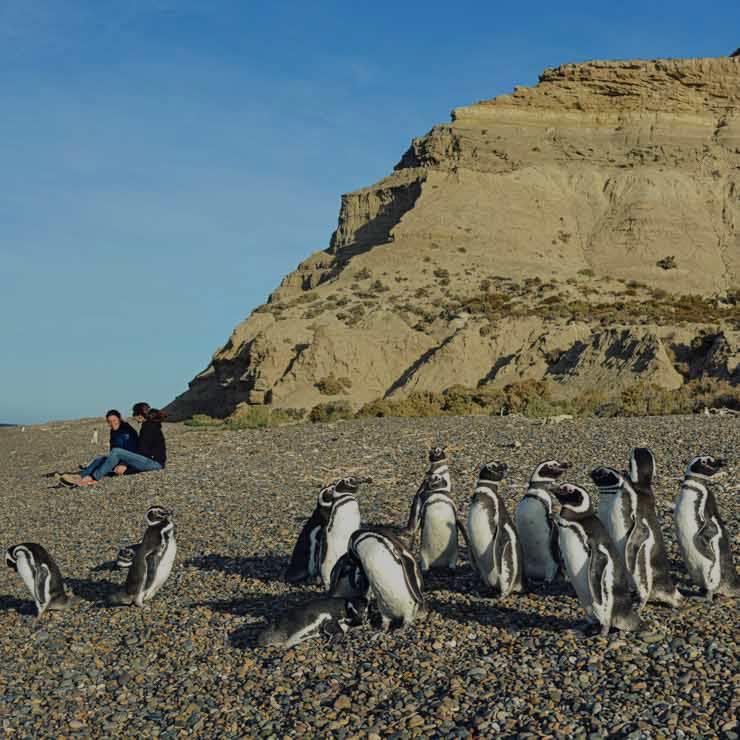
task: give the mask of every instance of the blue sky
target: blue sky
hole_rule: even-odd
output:
[[[740,46],[740,2],[508,3],[484,2],[249,2],[169,0],[85,1],[0,0],[0,422],[29,422],[100,414],[113,405],[127,412],[137,399],[163,406],[182,390],[239,322],[307,255],[327,246],[337,218],[340,195],[386,176],[413,138],[448,119],[451,108],[510,91],[515,84],[533,84],[543,67],[595,58],[723,55]]]

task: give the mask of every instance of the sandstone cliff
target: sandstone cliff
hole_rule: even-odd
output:
[[[548,378],[563,397],[592,387],[618,389],[646,379],[670,389],[703,375],[740,379],[740,57],[567,64],[544,72],[538,85],[452,111],[452,121],[413,141],[391,175],[370,187],[342,196],[338,226],[327,249],[308,257],[249,318],[237,326],[228,341],[168,409],[175,418],[198,413],[226,416],[241,402],[305,409],[330,399],[347,399],[355,406],[377,398],[430,390]]]

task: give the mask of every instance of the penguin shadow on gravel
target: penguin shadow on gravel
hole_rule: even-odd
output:
[[[446,619],[457,621],[466,626],[470,626],[474,622],[482,626],[495,627],[516,633],[536,628],[558,633],[574,629],[581,625],[584,620],[574,619],[566,619],[550,614],[537,614],[518,610],[502,603],[502,600],[485,600],[468,602],[464,604],[444,602],[436,598],[429,598],[427,602],[430,610],[440,615]]]
[[[272,583],[277,581],[282,582],[288,565],[288,559],[271,554],[259,556],[237,556],[217,554],[210,554],[190,558],[183,563],[183,567],[189,567],[208,572],[221,572],[227,574],[234,574],[268,583]]]
[[[5,612],[14,611],[23,616],[36,616],[36,609],[33,601],[29,599],[21,599],[8,595],[2,595],[0,598],[0,612]]]
[[[76,578],[65,578],[65,582],[71,591],[81,599],[80,605],[87,601],[91,606],[98,608],[108,607],[110,597],[121,588],[121,583],[105,580],[84,579]]]

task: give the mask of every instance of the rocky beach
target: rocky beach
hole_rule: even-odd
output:
[[[33,604],[16,573],[4,568],[0,586],[1,619],[0,726],[7,737],[70,736],[349,737],[704,737],[737,738],[740,697],[737,638],[740,616],[737,600],[719,599],[709,606],[689,581],[676,546],[671,509],[685,463],[700,451],[728,457],[732,468],[717,499],[731,535],[737,540],[740,523],[736,468],[740,423],[736,417],[664,417],[573,420],[551,425],[518,417],[371,419],[240,431],[195,429],[179,424],[165,425],[170,459],[166,471],[107,480],[92,490],[57,489],[45,473],[71,470],[105,449],[90,442],[96,428],[105,441],[103,421],[87,420],[0,430],[0,458],[3,470],[1,536],[3,547],[26,541],[41,542],[55,557],[71,589],[83,599],[74,609],[36,619]],[[320,484],[344,474],[372,475],[374,482],[359,493],[363,521],[402,523],[425,468],[426,449],[434,442],[450,448],[453,498],[464,516],[479,464],[496,459],[508,462],[511,473],[504,495],[512,512],[534,464],[556,456],[574,463],[569,480],[583,484],[596,499],[587,472],[598,463],[624,467],[632,445],[648,445],[658,461],[657,506],[678,586],[688,597],[680,610],[650,604],[645,611],[646,628],[642,633],[585,639],[576,632],[584,612],[564,585],[497,600],[483,589],[463,550],[456,575],[425,578],[429,613],[406,630],[384,634],[368,624],[349,632],[340,643],[308,642],[288,651],[256,647],[256,635],[273,615],[320,594],[318,587],[288,587],[281,579],[303,519],[311,513]],[[177,530],[178,553],[173,574],[157,597],[144,609],[108,607],[104,601],[124,578],[112,565],[119,547],[141,538],[145,509],[156,502],[172,509]]]

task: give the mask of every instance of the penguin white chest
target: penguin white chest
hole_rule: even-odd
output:
[[[481,576],[492,586],[497,585],[493,558],[494,534],[486,507],[475,500],[469,511],[468,518],[468,535]]]
[[[690,575],[695,582],[703,583],[703,575],[706,570],[711,567],[711,562],[701,554],[694,544],[694,538],[700,528],[697,512],[699,504],[699,493],[692,488],[683,487],[677,500],[674,515],[678,543],[681,550]]]
[[[35,603],[39,606],[43,603],[43,595],[37,593],[34,571],[24,553],[18,553],[16,561],[16,569],[24,584],[34,599]]]
[[[348,543],[351,536],[360,526],[360,515],[359,506],[356,500],[342,505],[330,527],[326,532],[325,539],[325,551],[321,567],[321,578],[327,588],[330,584],[331,572],[337,560],[347,552]]]
[[[177,548],[176,542],[173,535],[170,539],[159,562],[152,584],[145,594],[143,600],[151,599],[162,587],[168,578],[172,570],[176,554]]]
[[[357,548],[357,552],[378,603],[381,614],[391,619],[412,619],[416,612],[418,606],[407,585],[403,567],[386,547],[372,540],[360,542]]]
[[[421,550],[422,569],[425,570],[431,567],[455,566],[457,561],[457,535],[455,515],[454,509],[447,502],[442,501],[428,504],[424,509],[424,515],[422,527]]]
[[[625,508],[629,502],[625,497],[625,493],[621,491],[613,494],[600,494],[597,516],[606,528],[611,538],[616,545],[623,558],[628,534],[632,523],[632,518],[625,514]]]
[[[557,564],[552,553],[550,523],[545,505],[537,499],[531,498],[524,498],[516,508],[516,525],[523,552],[526,575],[537,580],[552,580],[557,570]]]
[[[558,528],[560,548],[568,578],[575,590],[580,602],[586,610],[590,612],[592,599],[588,579],[588,566],[589,554],[583,539],[583,534],[573,526],[559,524]]]

